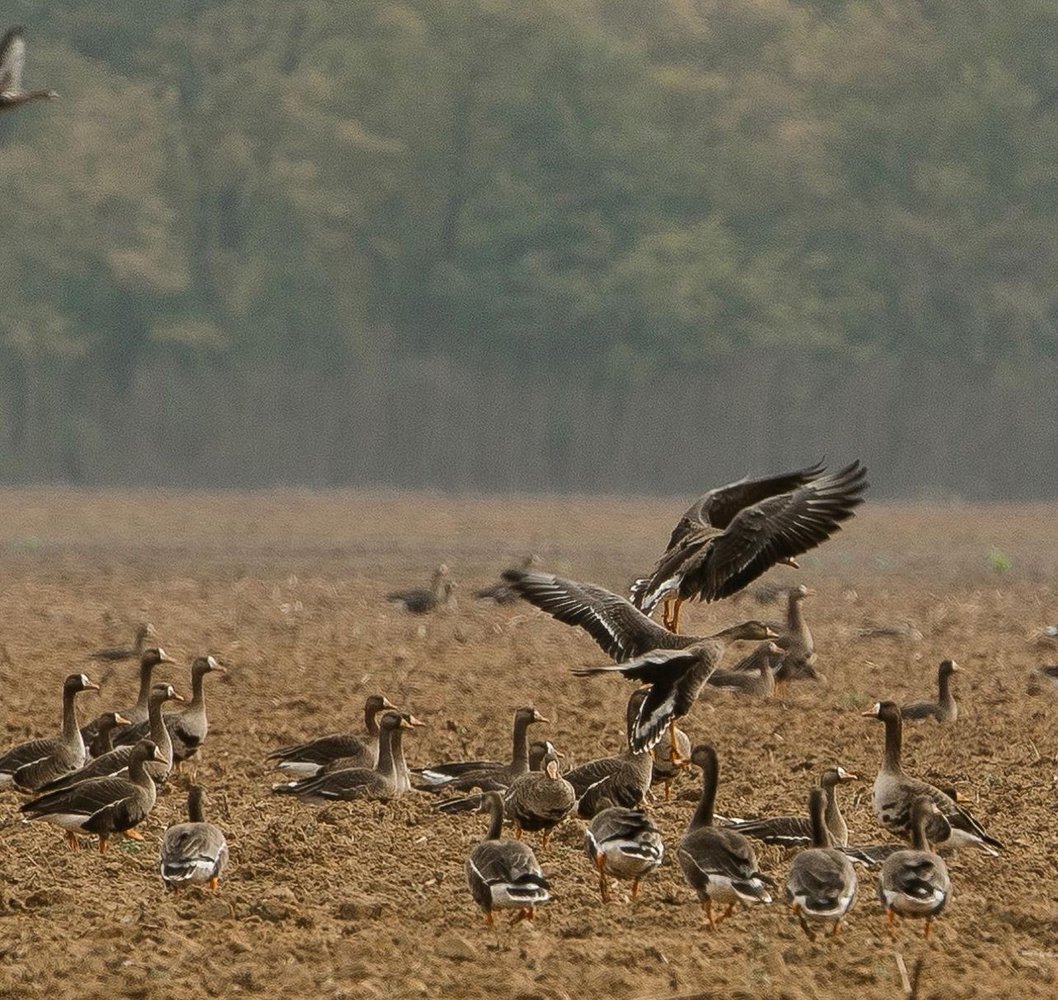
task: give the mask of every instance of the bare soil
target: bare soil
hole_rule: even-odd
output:
[[[928,943],[908,924],[895,945],[888,938],[869,874],[842,937],[811,944],[782,905],[740,912],[713,934],[673,864],[662,866],[633,907],[623,885],[607,908],[600,904],[577,820],[566,820],[541,858],[555,894],[536,922],[490,933],[466,891],[462,863],[486,825],[481,815],[439,816],[429,796],[320,809],[270,795],[269,749],[313,735],[359,727],[363,697],[379,690],[429,724],[405,741],[411,762],[508,753],[513,709],[531,702],[553,721],[538,729],[566,752],[568,765],[619,749],[627,685],[614,678],[572,678],[569,667],[606,660],[589,638],[523,605],[504,608],[473,602],[470,593],[530,549],[553,571],[620,589],[652,562],[685,500],[476,498],[342,493],[131,495],[17,491],[0,494],[0,744],[56,730],[62,677],[82,668],[104,687],[81,702],[84,717],[135,699],[135,666],[91,663],[90,650],[128,640],[135,621],[150,620],[165,648],[183,663],[208,650],[231,671],[206,683],[212,729],[196,766],[213,818],[228,832],[232,858],[219,892],[165,893],[156,872],[157,844],[164,827],[183,818],[185,775],[163,793],[138,842],[117,840],[108,854],[69,851],[55,827],[19,823],[14,792],[0,801],[0,998],[340,997],[447,997],[578,998],[903,996],[897,955],[911,972],[922,961],[919,997],[1050,996],[1058,992],[1058,906],[1055,865],[1058,718],[1053,700],[1025,692],[1029,671],[1058,655],[1033,629],[1058,622],[1056,508],[869,506],[840,536],[804,559],[801,572],[778,568],[768,580],[807,583],[820,592],[807,608],[828,686],[802,685],[783,703],[710,696],[686,720],[692,739],[714,742],[722,761],[719,811],[743,815],[800,812],[810,781],[833,761],[866,779],[843,798],[855,843],[885,840],[869,812],[870,785],[881,758],[882,727],[858,714],[880,698],[911,699],[933,692],[937,662],[950,655],[966,668],[955,687],[962,715],[954,726],[921,725],[906,734],[905,763],[913,774],[957,785],[987,828],[1009,846],[1000,858],[966,850],[951,859],[955,898]],[[459,610],[417,619],[381,599],[392,587],[422,583],[442,560],[461,584]],[[713,607],[686,606],[684,629],[704,632],[745,617],[780,615],[747,597]],[[698,777],[687,773],[671,803],[655,802],[652,811],[671,846],[693,810]],[[859,627],[909,623],[922,637],[862,640]],[[790,855],[764,847],[764,867],[781,881]],[[188,684],[184,665],[171,673],[180,690]]]

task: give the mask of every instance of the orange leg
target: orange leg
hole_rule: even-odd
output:
[[[534,919],[534,911],[530,908],[524,908],[511,918],[510,925],[512,926],[519,923],[523,920],[527,919],[531,920]]]
[[[101,854],[106,852],[108,845],[108,841],[107,837],[101,835],[99,841],[99,851]]]
[[[65,836],[67,843],[71,850],[78,851],[80,848],[78,839],[76,835],[73,831],[67,831]]]
[[[671,598],[667,597],[663,599],[662,622],[665,627],[671,630]]]
[[[840,919],[835,920],[830,934],[831,937],[836,937],[839,935],[841,926]]]
[[[671,622],[668,626],[673,633],[679,634],[679,619],[680,611],[684,598],[677,596],[673,602]]]
[[[711,899],[707,896],[702,904],[707,920],[709,926],[711,930],[715,931],[717,926],[712,909]]]
[[[930,916],[926,919],[924,931],[924,938],[928,940],[931,935],[932,926],[934,917]]]
[[[677,766],[682,766],[685,762],[679,755],[677,746],[676,725],[676,720],[672,719],[669,724],[670,746],[669,758],[671,763]]]
[[[639,892],[640,882],[639,878],[634,878],[632,886],[631,891],[631,895],[633,902],[637,899]]]
[[[144,841],[143,835],[134,829],[129,829],[123,832],[126,838],[138,841]]]
[[[667,780],[663,782],[664,786],[664,801],[669,802],[671,798],[671,781]]]
[[[542,833],[541,849],[542,851],[547,849],[550,834],[550,830],[546,829]]]
[[[209,880],[209,888],[214,892],[218,891],[219,887],[219,879],[216,877],[214,877]]]
[[[485,912],[484,917],[486,924],[490,927],[494,927],[495,923],[495,919],[493,914],[491,910]]]
[[[730,917],[734,909],[735,903],[729,903],[723,914],[716,918],[716,924],[717,926],[729,917]]]
[[[516,822],[514,826],[515,839],[520,841],[522,837],[522,828]]]
[[[798,904],[792,902],[791,907],[792,912],[797,916],[801,927],[803,931],[810,941],[814,942],[816,937],[804,917]]]
[[[599,877],[599,886],[602,902],[605,904],[609,902],[607,882],[605,872],[605,856],[599,853],[596,857],[596,866]]]

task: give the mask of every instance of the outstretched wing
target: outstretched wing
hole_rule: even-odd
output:
[[[9,30],[0,42],[0,92],[19,92],[21,88],[26,46],[22,27],[16,27]]]
[[[673,682],[702,659],[701,651],[696,649],[660,649],[611,666],[574,668],[572,672],[577,676],[591,676],[597,674],[618,673],[628,679],[632,679],[651,684]]]
[[[696,637],[678,635],[662,627],[635,608],[628,600],[601,587],[562,578],[549,574],[511,569],[502,574],[503,579],[518,595],[563,623],[583,628],[609,656],[619,661],[636,657],[656,649],[677,649],[686,647],[696,641]]]

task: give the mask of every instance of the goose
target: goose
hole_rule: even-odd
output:
[[[1058,690],[1058,665],[1044,665],[1030,672],[1027,688],[1029,695],[1037,695]]]
[[[511,923],[516,923],[523,919],[535,919],[535,908],[548,902],[550,886],[530,846],[522,841],[501,839],[504,811],[503,800],[498,792],[492,791],[484,793],[480,809],[490,814],[490,824],[485,839],[472,850],[465,864],[466,879],[473,899],[482,910],[488,925],[493,926],[495,909],[514,909],[518,911]]]
[[[514,825],[516,839],[521,839],[522,831],[533,832],[542,832],[541,848],[546,850],[551,831],[571,812],[578,798],[571,783],[560,775],[557,756],[552,752],[544,756],[541,770],[528,772],[514,779],[504,794],[504,811]]]
[[[473,596],[478,600],[490,600],[498,605],[509,605],[517,602],[520,596],[505,579],[501,578],[499,582],[493,584],[475,591]],[[528,570],[535,566],[540,564],[541,560],[536,554],[530,553],[525,556],[520,563],[518,568],[523,571]]]
[[[153,626],[149,623],[140,623],[135,630],[133,646],[129,647],[113,647],[100,649],[90,654],[90,658],[101,661],[121,661],[131,659],[139,659],[143,652],[146,639],[155,634]]]
[[[387,602],[394,604],[413,614],[427,614],[443,605],[449,608],[455,608],[457,603],[455,596],[456,582],[448,578],[448,567],[442,563],[434,572],[429,588],[415,588],[407,590],[390,592],[386,596]]]
[[[57,99],[59,95],[54,90],[45,90],[23,91],[22,86],[22,77],[25,59],[26,47],[23,27],[16,27],[7,31],[0,43],[0,112],[14,109],[33,101]]]
[[[744,835],[769,844],[786,848],[811,846],[813,839],[811,818],[803,816],[785,816],[762,819],[731,821],[731,827]],[[848,827],[839,807],[836,792],[838,785],[858,780],[858,776],[847,771],[841,765],[825,769],[819,781],[825,797],[825,824],[828,836],[828,846],[846,847],[848,843]]]
[[[98,748],[99,755],[110,752],[113,748],[112,732],[117,728],[130,725],[130,721],[118,712],[104,712],[93,721],[96,727],[96,736],[92,746]],[[98,754],[92,752],[91,756],[95,758]]]
[[[698,744],[692,753],[691,761],[703,769],[703,788],[698,806],[678,847],[677,856],[685,881],[696,892],[712,931],[732,913],[737,902],[747,906],[770,903],[772,898],[768,890],[773,881],[759,871],[755,853],[748,839],[732,829],[714,827],[713,812],[719,776],[719,764],[715,750],[707,744]],[[727,906],[725,911],[719,918],[713,915],[713,902]]]
[[[402,730],[413,728],[413,724],[395,711],[386,711],[380,721],[380,741],[378,762],[374,769],[351,768],[321,773],[316,776],[271,786],[275,794],[295,796],[314,804],[361,799],[374,799],[387,800],[401,794],[396,761],[402,753]]]
[[[636,718],[630,740],[630,746],[634,752],[651,749],[662,737],[666,728],[670,729],[671,755],[675,757],[674,721],[688,714],[731,641],[739,640],[763,640],[775,638],[776,634],[762,622],[751,620],[732,626],[683,649],[660,649],[613,666],[576,668],[572,671],[577,677],[616,673],[651,685]]]
[[[437,803],[436,810],[448,814],[454,814],[479,811],[484,792],[457,798],[449,798]],[[549,741],[533,741],[529,748],[529,773],[541,771],[544,760],[548,755],[552,755],[558,760],[565,756],[555,748],[554,744]],[[506,794],[506,788],[495,788],[502,794]],[[419,787],[411,786],[418,790],[423,790]]]
[[[85,691],[100,690],[85,674],[70,674],[63,683],[62,735],[54,738],[32,740],[13,747],[0,755],[0,789],[13,787],[27,791],[35,791],[48,782],[82,766],[86,758],[86,748],[78,727],[75,703],[76,696]]]
[[[391,747],[392,752],[397,794],[402,795],[412,790],[412,786],[409,769],[407,765],[403,750],[402,740],[398,740]],[[339,758],[324,765],[319,771],[319,775],[360,767],[357,757],[351,758]],[[401,716],[410,728],[424,728],[426,724],[408,713],[402,711]]]
[[[148,706],[152,684],[153,672],[159,664],[176,662],[160,647],[148,647],[140,654],[139,669],[140,686],[136,703],[130,707],[121,709],[120,713],[130,721],[127,726],[114,729],[111,734],[112,745],[137,742],[126,737],[132,727],[141,725],[148,720]],[[99,756],[105,751],[101,743],[97,742],[98,730],[98,720],[94,720],[81,728],[81,735],[93,756]]]
[[[651,769],[650,788],[662,783],[664,791],[664,799],[667,803],[671,798],[671,785],[688,764],[692,750],[691,738],[681,729],[677,727],[674,729],[676,754],[654,752]],[[645,687],[635,691],[629,699],[626,711],[626,733],[631,733],[639,709],[650,688]]]
[[[762,643],[756,650],[730,670],[715,670],[709,678],[707,684],[712,687],[763,700],[769,699],[774,695],[776,684],[774,668],[783,662],[784,652],[774,641]]]
[[[605,905],[609,900],[607,876],[632,881],[631,894],[633,901],[637,898],[641,880],[661,865],[664,853],[663,841],[659,830],[645,812],[608,804],[595,815],[585,832],[585,853],[598,873],[600,897]]]
[[[160,874],[165,887],[174,892],[189,885],[206,884],[213,892],[218,889],[220,876],[227,861],[228,849],[225,836],[219,827],[204,820],[204,792],[200,786],[191,785],[188,796],[188,821],[169,826],[163,836],[160,848]]]
[[[106,852],[109,837],[119,832],[132,839],[144,839],[133,828],[144,820],[153,808],[156,798],[156,788],[147,768],[148,762],[165,763],[165,757],[151,740],[141,740],[134,748],[129,761],[128,778],[112,777],[92,778],[70,787],[46,794],[23,804],[20,811],[26,815],[28,821],[43,820],[59,826],[66,831],[66,838],[71,849],[78,849],[77,833],[96,834],[99,838],[99,851]]]
[[[926,834],[926,823],[931,815],[939,815],[940,811],[935,802],[926,796],[918,796],[912,805],[911,824],[912,831],[911,850],[903,849],[889,855],[884,861],[878,880],[878,897],[885,911],[890,934],[895,937],[895,917],[925,918],[924,937],[929,938],[933,921],[945,908],[951,897],[951,884],[945,862],[930,850]]]
[[[832,921],[831,936],[837,936],[841,921],[854,903],[858,887],[858,880],[851,861],[845,854],[829,845],[829,837],[824,818],[825,803],[823,789],[814,788],[809,793],[808,808],[812,826],[812,847],[802,851],[794,858],[787,877],[786,899],[809,940],[816,940],[808,921]]]
[[[927,796],[937,805],[940,815],[927,817],[927,832],[930,842],[941,849],[975,845],[994,855],[1005,846],[1000,841],[988,835],[980,824],[949,795],[937,787],[906,775],[901,766],[902,721],[899,707],[892,700],[877,703],[862,715],[879,719],[885,726],[885,749],[883,763],[874,784],[873,797],[873,810],[878,821],[894,834],[907,837],[910,833],[911,807],[916,797]]]
[[[649,615],[660,600],[672,598],[672,607],[665,617],[665,626],[678,633],[680,606],[687,600],[714,601],[733,595],[781,561],[789,560],[819,545],[836,533],[862,502],[867,485],[865,468],[857,461],[830,475],[821,475],[822,467],[814,466],[789,475],[754,481],[744,480],[705,494],[686,512],[674,530],[668,546],[649,577],[635,582],[632,593],[635,605]]]
[[[507,764],[491,761],[473,762],[481,766],[469,767],[469,762],[458,762],[454,765],[448,764],[438,764],[411,770],[423,783],[418,787],[433,792],[445,791],[498,790],[506,789],[514,778],[529,771],[529,752],[528,727],[533,724],[550,722],[533,707],[524,707],[517,710],[514,717],[512,760]]]
[[[364,723],[367,734],[366,738],[350,734],[332,734],[298,744],[282,747],[268,754],[265,760],[274,760],[276,768],[297,777],[313,777],[327,764],[339,759],[348,759],[357,762],[349,766],[374,767],[378,758],[378,741],[379,731],[377,716],[383,709],[397,709],[384,695],[372,694],[366,700],[364,706]]]
[[[901,717],[906,720],[921,721],[932,717],[939,723],[949,723],[957,721],[958,708],[950,687],[951,674],[962,670],[954,660],[946,659],[940,663],[938,670],[938,701],[921,700],[910,702],[903,705],[900,710]]]
[[[165,783],[172,767],[173,749],[162,714],[162,705],[169,700],[184,701],[182,697],[169,684],[158,684],[152,688],[149,704],[149,728],[143,732],[141,738],[149,738],[156,744],[164,759],[164,763],[148,760],[146,767],[155,783]],[[43,785],[38,791],[46,793],[69,787],[87,779],[112,776],[127,777],[129,764],[134,746],[123,745],[103,755],[93,758],[77,770],[66,774]]]

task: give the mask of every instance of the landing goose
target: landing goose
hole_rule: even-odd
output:
[[[103,661],[121,661],[131,659],[139,659],[143,652],[146,639],[154,634],[153,626],[149,622],[138,625],[136,629],[132,646],[128,647],[113,647],[100,649],[90,654],[92,659]]]

